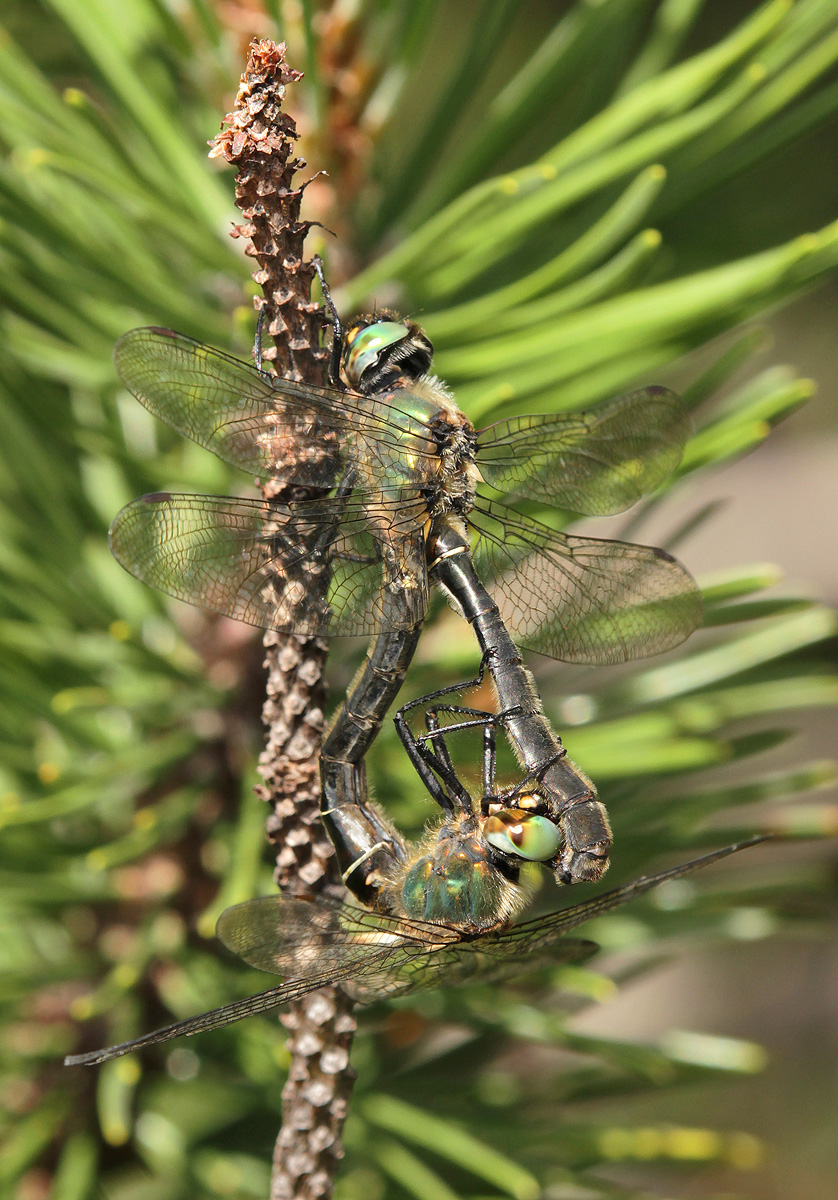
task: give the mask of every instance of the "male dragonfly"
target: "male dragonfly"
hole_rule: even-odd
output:
[[[404,713],[429,699],[424,697],[403,707],[396,719],[397,729],[426,787],[443,811],[442,820],[416,845],[406,842],[375,803],[360,791],[347,804],[358,819],[330,829],[339,859],[354,859],[359,869],[345,875],[354,902],[345,903],[322,896],[274,895],[254,899],[224,911],[216,929],[222,943],[252,966],[286,978],[280,986],[115,1046],[66,1057],[66,1065],[94,1065],[156,1043],[213,1029],[293,1001],[321,987],[338,985],[361,1004],[430,987],[506,979],[538,966],[582,961],[597,951],[596,943],[565,936],[586,921],[626,903],[654,887],[764,840],[758,835],[607,892],[585,902],[515,925],[512,920],[528,900],[518,876],[525,861],[557,868],[563,834],[551,820],[539,780],[530,777],[500,792],[494,784],[494,731],[504,716],[444,706],[448,711],[469,714],[469,725],[484,725],[483,788],[477,803],[455,773],[445,738],[456,727],[440,728],[437,705],[426,713],[428,733],[417,738],[412,733]]]
[[[132,502],[117,515],[110,530],[111,547],[119,562],[137,577],[175,596],[258,626],[308,635],[363,635],[414,629],[428,608],[428,541],[454,521],[467,527],[474,564],[519,645],[569,662],[607,664],[667,651],[688,636],[701,620],[701,600],[689,573],[666,552],[646,546],[563,534],[482,494],[481,487],[584,515],[621,512],[660,484],[679,462],[690,425],[678,396],[661,386],[628,393],[590,412],[517,417],[475,430],[439,379],[429,374],[433,347],[418,325],[386,313],[361,318],[337,344],[347,387],[317,387],[282,379],[170,330],[151,328],[130,331],[116,343],[115,365],[124,384],[151,412],[224,459],[261,478],[336,491],[324,499],[281,505],[264,500],[156,493]],[[289,479],[287,446],[308,440],[330,449],[309,459],[295,454]],[[321,576],[327,581],[322,597],[307,597]]]

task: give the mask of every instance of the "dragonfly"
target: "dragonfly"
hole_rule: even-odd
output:
[[[567,936],[586,921],[615,909],[657,886],[766,840],[762,835],[727,846],[555,912],[516,924],[512,920],[526,904],[528,893],[519,880],[524,862],[556,866],[562,833],[551,820],[539,781],[529,776],[513,787],[498,790],[495,781],[495,730],[503,725],[504,715],[448,706],[446,710],[470,715],[461,725],[440,727],[437,706],[426,711],[427,734],[413,735],[405,713],[451,687],[401,707],[395,725],[425,786],[442,811],[442,818],[417,845],[406,841],[362,788],[351,803],[356,821],[331,829],[338,855],[366,866],[347,875],[348,902],[326,896],[280,894],[255,898],[224,911],[216,931],[223,944],[250,965],[284,979],[278,986],[121,1044],[67,1057],[66,1065],[94,1065],[172,1038],[205,1032],[288,1003],[322,987],[339,986],[362,1005],[422,989],[508,979],[523,971],[552,964],[583,962],[599,949],[595,942]],[[454,770],[446,739],[456,729],[478,725],[484,728],[482,795],[475,801]]]
[[[110,530],[111,549],[125,569],[168,594],[258,626],[307,635],[364,635],[416,628],[428,610],[429,541],[454,521],[466,525],[473,560],[518,644],[564,661],[603,664],[664,652],[685,639],[701,620],[701,600],[689,572],[671,556],[652,547],[564,534],[485,494],[486,490],[584,515],[620,512],[657,487],[677,467],[689,430],[688,412],[676,394],[659,386],[631,392],[586,413],[520,416],[475,429],[431,370],[432,346],[418,324],[382,313],[360,318],[338,342],[342,386],[313,386],[278,377],[169,329],[147,328],[130,331],[117,342],[114,359],[122,382],[152,413],[221,458],[261,479],[330,491],[322,498],[282,504],[260,499],[156,493],[135,500],[117,515]],[[288,456],[288,447],[308,442],[327,453]]]
[[[687,413],[676,394],[657,386],[629,393],[590,413],[521,417],[475,431],[442,383],[428,374],[434,349],[419,326],[386,313],[360,318],[345,334],[321,273],[321,284],[334,329],[331,376],[343,386],[313,387],[272,375],[171,331],[154,328],[131,331],[118,341],[114,357],[122,381],[151,412],[224,459],[262,478],[333,491],[326,499],[294,503],[154,493],[126,506],[111,525],[110,542],[115,556],[132,574],[176,596],[263,627],[309,634],[376,634],[365,665],[327,737],[322,756],[323,787],[339,806],[403,681],[428,605],[428,579],[437,579],[459,607],[451,558],[466,553],[489,588],[489,600],[521,645],[570,661],[607,664],[669,649],[689,634],[701,619],[701,599],[687,571],[663,551],[634,544],[568,536],[481,495],[478,484],[588,514],[620,511],[657,486],[677,465],[689,428]],[[504,651],[491,660],[505,676],[503,707],[520,707],[523,716],[508,729],[528,767],[550,762],[556,815],[567,823],[566,882],[599,878],[607,867],[611,830],[591,782],[566,756],[543,714],[524,665]],[[318,450],[310,456],[287,452],[308,442]]]

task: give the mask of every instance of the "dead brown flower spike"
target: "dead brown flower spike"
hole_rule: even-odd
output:
[[[249,239],[245,252],[259,263],[252,275],[263,291],[264,329],[270,340],[263,354],[283,375],[308,383],[326,383],[327,351],[318,344],[323,319],[309,295],[315,268],[304,256],[303,243],[311,223],[299,219],[303,188],[294,184],[295,174],[307,165],[294,155],[297,126],[283,108],[286,85],[301,80],[301,73],[287,66],[284,46],[268,41],[253,41],[233,111],[225,119],[226,128],[213,140],[211,156],[224,158],[236,168],[236,202],[246,220],[233,228],[232,236]],[[324,729],[326,643],[321,639],[266,632],[267,695],[262,714],[268,732],[259,770],[265,784],[256,791],[271,806],[267,833],[277,849],[276,882],[283,891],[343,892],[333,868],[332,850],[319,819],[319,755]],[[348,1059],[355,1027],[350,1000],[337,989],[325,989],[296,1004],[280,1017],[289,1031],[290,1069],[283,1095],[283,1122],[275,1149],[270,1200],[303,1200],[330,1195],[342,1151],[341,1134],[355,1077]],[[265,497],[283,502],[291,498],[291,486],[274,479],[264,486]],[[322,439],[311,438],[312,446],[283,448],[285,460],[293,454],[329,453]]]

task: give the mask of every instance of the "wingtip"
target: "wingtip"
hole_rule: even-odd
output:
[[[95,1065],[102,1061],[106,1061],[107,1056],[103,1057],[100,1053],[95,1051],[83,1054],[66,1055],[63,1060],[63,1066],[68,1067]]]
[[[168,338],[174,340],[179,339],[184,336],[175,331],[165,327],[151,325],[131,329],[122,334],[117,340],[114,346],[113,355],[114,362],[118,365],[121,351],[135,342],[149,335]]]

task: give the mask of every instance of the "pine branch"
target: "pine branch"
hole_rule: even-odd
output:
[[[264,354],[285,376],[308,383],[326,383],[326,351],[319,347],[320,313],[309,297],[314,266],[304,258],[303,242],[311,224],[299,218],[304,187],[295,186],[294,177],[306,162],[292,156],[297,135],[293,119],[283,111],[286,84],[299,82],[303,75],[287,66],[284,45],[254,41],[227,129],[214,140],[212,155],[222,156],[237,168],[236,201],[248,223],[236,226],[232,236],[250,239],[245,252],[260,263],[253,276],[264,292],[261,313],[274,344]],[[267,834],[277,848],[275,879],[281,890],[342,893],[331,849],[319,816],[319,754],[323,737],[326,694],[323,672],[328,646],[324,640],[268,631],[264,636],[267,696],[262,713],[268,739],[258,765],[265,784],[255,790],[271,807]],[[327,988],[289,1006],[280,1018],[289,1031],[290,1068],[283,1094],[283,1124],[275,1145],[270,1200],[305,1200],[330,1196],[338,1163],[342,1155],[341,1133],[355,1076],[348,1059],[355,1028],[351,1002],[339,988]],[[287,462],[291,479],[304,457],[329,454],[322,439],[312,436],[305,445],[289,440],[279,461]],[[317,498],[318,492],[271,479],[262,488],[266,500],[278,502]]]

